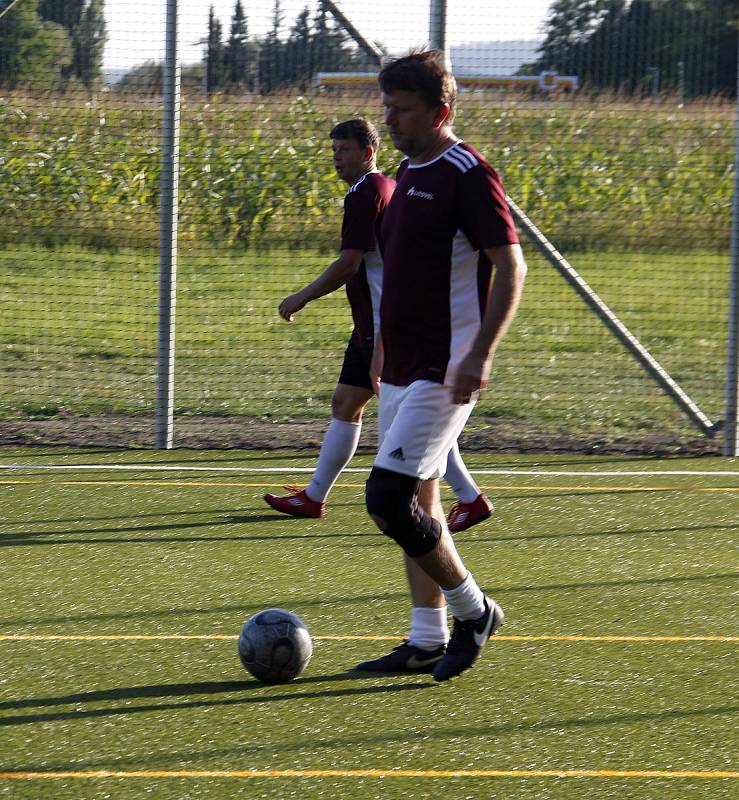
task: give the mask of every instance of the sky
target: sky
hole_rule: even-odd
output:
[[[552,0],[447,0],[448,41],[451,46],[466,42],[526,40],[541,39],[542,24]],[[108,38],[104,60],[105,69],[126,69],[147,60],[160,60],[163,56],[166,0],[106,0],[105,7]],[[382,43],[395,55],[428,41],[429,15],[429,0],[372,0],[334,0],[338,6],[365,38]],[[211,3],[206,0],[179,0],[178,12],[180,55],[183,64],[194,63],[202,58],[203,46],[200,42],[207,34],[208,13]],[[250,35],[262,35],[270,28],[274,0],[241,0],[247,14]],[[283,17],[287,31],[300,11],[307,5],[313,14],[317,0],[282,0]],[[212,0],[212,5],[227,37],[236,0]]]

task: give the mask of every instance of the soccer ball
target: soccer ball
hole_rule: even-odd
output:
[[[302,673],[311,658],[312,652],[312,641],[307,627],[301,618],[291,612],[277,608],[271,608],[259,612],[246,621],[242,628],[238,642],[238,651],[241,662],[254,677],[263,682],[273,684],[289,682]]]

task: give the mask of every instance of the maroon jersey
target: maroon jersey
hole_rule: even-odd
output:
[[[490,287],[492,266],[482,249],[519,243],[500,179],[484,157],[465,143],[457,142],[434,160],[424,164],[411,165],[406,158],[399,167],[395,192],[383,220],[380,237],[384,266],[381,323],[385,356],[382,381],[404,387],[417,379],[451,384],[457,366],[469,350],[479,330]]]
[[[378,231],[395,186],[395,181],[377,171],[365,173],[349,190],[344,199],[344,213],[341,235],[341,249],[351,249],[364,251],[364,257],[359,269],[346,284],[346,290],[355,326],[350,340],[362,347],[373,347],[375,336],[379,323],[379,312],[382,287],[382,262],[377,244]]]

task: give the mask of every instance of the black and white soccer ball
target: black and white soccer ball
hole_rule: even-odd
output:
[[[301,618],[289,611],[278,608],[271,608],[259,612],[246,621],[242,628],[238,642],[238,651],[240,659],[245,668],[258,680],[271,684],[285,683],[291,681],[303,672],[312,655],[312,641],[307,627]]]

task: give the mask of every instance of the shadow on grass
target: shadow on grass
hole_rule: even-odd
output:
[[[118,514],[106,516],[92,517],[86,515],[82,516],[48,519],[25,519],[12,523],[26,525],[38,525],[72,523],[110,522],[116,520],[126,520],[130,522],[131,514]],[[181,511],[175,511],[140,513],[134,514],[137,520],[149,518],[161,519],[166,517],[201,516],[209,513],[226,514],[233,516],[243,514],[243,508],[236,509],[216,509]]]
[[[510,457],[490,456],[490,468],[499,469],[529,469],[561,466],[566,467],[585,465],[592,467],[617,464],[647,464],[669,462],[670,458],[664,456],[640,455],[605,456],[597,454],[569,457],[565,456],[547,458],[544,453],[540,456],[522,453],[517,460]],[[479,451],[463,448],[465,454],[476,455]],[[473,473],[479,467],[475,466],[471,469]],[[593,474],[597,476],[597,469],[593,469]]]
[[[77,720],[151,712],[278,702],[285,701],[351,697],[376,694],[384,694],[428,688],[439,685],[429,678],[420,683],[401,683],[312,691],[302,689],[305,685],[362,680],[362,675],[353,672],[304,678],[285,685],[266,685],[255,680],[184,684],[165,684],[136,687],[124,687],[107,690],[78,693],[62,696],[1,702],[0,711],[30,708],[44,708],[62,705],[126,701],[126,706],[38,713],[0,717],[0,727],[68,720]],[[129,705],[128,701],[143,698],[174,698],[231,693],[235,692],[251,695],[211,700],[194,699],[186,702]],[[261,693],[254,697],[255,690]]]
[[[103,446],[99,448],[85,449],[79,449],[64,447],[58,447],[36,446],[28,445],[23,447],[19,446],[15,449],[21,449],[27,451],[21,455],[17,457],[13,455],[14,462],[24,458],[47,457],[66,456],[89,455],[114,455],[129,454],[132,450],[117,448],[107,448]],[[33,466],[44,466],[42,465],[30,465]]]
[[[666,499],[677,493],[691,492],[690,488],[676,486],[665,489],[624,487],[623,488],[613,487],[606,489],[595,488],[588,490],[579,489],[550,491],[538,491],[530,493],[522,492],[511,493],[503,486],[492,489],[484,484],[479,487],[495,502],[501,501],[532,500],[555,498],[587,498],[594,500],[603,497],[618,497],[622,500],[625,496],[632,495],[641,499],[643,495],[649,495]]]
[[[499,586],[497,591],[501,596],[506,593],[553,591],[576,589],[593,589],[612,588],[625,586],[650,585],[721,580],[736,579],[736,572],[681,576],[672,576],[656,578],[631,579],[611,581],[598,581],[574,583],[548,584],[541,584],[521,586]]]
[[[666,533],[682,533],[689,534],[700,531],[713,531],[720,530],[737,531],[739,527],[739,522],[734,524],[718,525],[675,526],[656,528],[628,529],[600,531],[536,534],[515,536],[498,536],[480,537],[476,531],[463,537],[457,536],[456,541],[467,541],[476,543],[483,542],[497,543],[506,541],[523,542],[539,540],[573,538],[578,539],[588,539],[594,537],[647,535]]]
[[[57,540],[31,540],[20,538],[13,541],[0,541],[0,547],[25,546],[59,546],[75,544],[156,544],[160,543],[173,544],[179,543],[236,542],[270,542],[276,544],[293,540],[322,539],[343,539],[349,537],[367,538],[365,542],[354,543],[352,547],[374,547],[381,546],[378,535],[369,532],[347,534],[343,533],[325,534],[316,534],[312,532],[298,535],[287,535],[279,533],[261,536],[184,536],[136,538],[81,538]],[[368,541],[374,537],[377,541]]]
[[[135,453],[152,453],[152,459],[140,459],[133,461],[125,461],[126,465],[146,467],[159,465],[164,466],[176,466],[181,464],[202,463],[217,466],[223,463],[263,462],[273,460],[285,461],[292,460],[316,460],[319,452],[318,447],[293,453],[283,450],[250,452],[245,450],[238,451],[238,455],[223,457],[214,457],[211,450],[208,455],[197,451],[187,450],[169,450],[170,456],[161,456],[146,448],[136,448]],[[28,453],[23,454],[22,458],[95,455],[100,456],[128,456],[135,451],[131,448],[107,448],[103,446],[99,448],[79,449],[64,447],[37,447],[27,446]],[[21,456],[17,457],[13,455],[14,460],[20,460]],[[101,470],[107,463],[100,463]],[[31,466],[44,466],[33,463]],[[193,452],[193,457],[188,456]]]
[[[19,627],[57,625],[81,622],[83,623],[128,620],[157,619],[197,615],[230,614],[249,615],[262,609],[263,605],[257,606],[245,603],[214,607],[181,609],[183,608],[149,611],[133,611],[96,614],[63,615],[52,617],[35,617],[31,619],[0,619],[0,626],[7,630],[15,630]],[[380,594],[359,594],[348,596],[337,596],[333,598],[300,599],[298,604],[294,598],[274,598],[273,605],[277,607],[291,607],[299,605],[301,609],[317,607],[323,608],[346,605],[362,605],[377,602],[408,601],[407,591]]]
[[[187,451],[180,453],[175,452],[179,459],[176,463],[169,460],[138,462],[143,466],[158,463],[165,465],[204,463],[215,466],[225,463],[232,463],[255,462],[263,464],[269,461],[296,461],[317,460],[320,448],[316,447],[304,451],[294,452],[284,449],[279,449],[272,451],[258,451],[252,454],[247,451],[238,451],[240,454],[227,457],[215,457],[211,454],[207,456],[189,457]]]
[[[162,511],[145,513],[125,514],[92,517],[85,515],[73,517],[46,519],[33,519],[11,520],[10,524],[29,526],[34,525],[45,525],[69,523],[76,523],[107,522],[117,520],[126,520],[130,522],[132,517],[138,520],[150,518],[160,519],[174,517],[201,517],[207,514],[229,515],[212,524],[222,524],[226,522],[236,524],[279,520],[286,523],[292,519],[288,516],[267,509],[265,503],[262,513],[246,514],[244,507],[233,509],[204,509],[185,511]],[[53,531],[23,534],[28,536],[88,532],[99,532],[95,528],[71,531]],[[356,506],[364,507],[361,501],[340,503],[332,501],[331,508],[350,508]],[[99,529],[103,532],[113,532],[122,528]],[[7,517],[3,524],[9,524]],[[202,523],[195,523],[192,525],[202,525]],[[138,528],[139,531],[147,528]],[[176,527],[171,525],[163,527]]]
[[[67,530],[19,532],[0,535],[0,547],[40,545],[95,544],[165,543],[224,542],[251,542],[267,541],[275,543],[298,539],[318,539],[373,538],[373,547],[381,538],[377,532],[372,530],[368,520],[366,532],[349,533],[338,531],[327,533],[316,533],[312,528],[300,534],[286,534],[279,530],[273,533],[257,535],[241,535],[237,532],[227,535],[195,536],[180,535],[135,537],[129,534],[155,534],[159,532],[186,531],[204,528],[214,528],[226,526],[242,526],[260,523],[281,523],[292,526],[299,524],[305,525],[305,520],[296,520],[277,513],[259,513],[254,515],[235,516],[200,522],[189,522],[120,528],[120,527],[80,528]],[[101,538],[94,534],[121,534],[113,538]],[[45,537],[74,537],[49,540]]]
[[[108,758],[75,761],[71,763],[26,765],[14,767],[19,771],[77,770],[83,768],[101,768],[122,769],[128,767],[143,769],[158,765],[193,769],[204,760],[212,768],[211,760],[258,754],[270,754],[333,749],[340,751],[355,748],[359,751],[373,745],[387,745],[406,742],[415,734],[405,731],[373,734],[364,733],[356,736],[336,738],[318,737],[311,732],[298,742],[270,741],[262,743],[250,743],[243,746],[196,751],[190,750],[157,754],[135,755],[128,759],[116,759],[114,763]],[[739,712],[739,705],[690,709],[677,709],[655,712],[641,712],[583,717],[503,722],[487,726],[479,724],[449,728],[438,726],[429,729],[428,736],[438,742],[465,740],[479,742],[483,736],[494,742],[505,736],[525,735],[529,741],[532,736],[550,731],[574,731],[578,729],[595,729],[611,726],[639,724],[652,726],[664,722],[697,720],[704,717],[720,717]],[[415,684],[388,688],[403,689],[425,688],[428,684]]]

